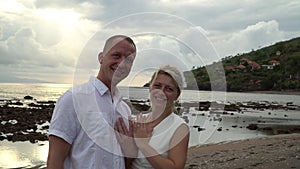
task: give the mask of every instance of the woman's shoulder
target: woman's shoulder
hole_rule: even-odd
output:
[[[186,123],[183,118],[173,112],[170,116],[175,120],[181,123],[187,124]]]

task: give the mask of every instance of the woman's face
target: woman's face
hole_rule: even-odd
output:
[[[158,106],[166,108],[170,108],[173,107],[174,101],[178,99],[179,93],[177,86],[177,85],[173,79],[172,78],[172,77],[166,74],[158,74],[156,78],[157,79],[154,79],[150,85],[150,99],[153,106]]]

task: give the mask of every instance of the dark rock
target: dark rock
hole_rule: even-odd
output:
[[[203,128],[199,127],[198,130],[198,132],[205,130],[205,128]]]
[[[23,105],[23,103],[19,101],[18,101],[14,103],[12,103],[10,104],[21,106]]]
[[[148,111],[150,107],[150,106],[143,104],[136,103],[132,103],[132,108],[136,109],[138,111]]]
[[[258,128],[256,124],[249,124],[246,128],[250,130],[257,130]]]
[[[2,141],[6,139],[6,137],[5,136],[1,136],[0,134],[0,141]]]
[[[48,107],[47,107],[43,109],[29,108],[21,107],[16,107],[0,106],[0,111],[1,121],[6,121],[6,123],[0,123],[0,127],[1,135],[0,140],[6,139],[13,142],[20,141],[30,141],[34,143],[38,141],[43,141],[47,140],[47,136],[48,135],[37,132],[37,125],[39,124],[43,124],[50,121],[52,115],[53,109],[54,108]],[[50,126],[46,126],[42,128],[42,130],[46,131],[49,127]],[[11,123],[7,121],[12,120],[18,121],[16,122],[18,123]]]
[[[25,98],[23,99],[29,100],[33,100],[33,97],[28,95],[23,97]]]

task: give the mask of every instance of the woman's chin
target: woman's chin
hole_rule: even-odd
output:
[[[165,108],[166,106],[166,102],[164,101],[156,100],[152,100],[152,106],[161,107]]]
[[[151,104],[153,108],[160,109],[165,109],[166,105],[165,103],[159,102],[152,102]]]

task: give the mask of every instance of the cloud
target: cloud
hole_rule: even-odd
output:
[[[3,64],[15,64],[19,65],[23,64],[27,65],[50,66],[54,66],[55,60],[53,57],[52,53],[51,53],[45,49],[43,47],[36,39],[35,33],[32,29],[28,28],[22,28],[16,32],[15,35],[10,37],[5,41],[1,43],[1,48],[0,52],[2,57],[1,56],[0,63]],[[47,62],[44,61],[47,60]]]
[[[300,22],[298,22],[300,2],[296,0],[287,1],[283,0],[274,0],[271,7],[269,1],[255,0],[251,1],[245,0],[232,0],[222,4],[217,0],[193,0],[181,1],[161,0],[147,1],[131,0],[127,1],[85,0],[46,0],[42,1],[28,0],[2,0],[0,4],[0,64],[7,74],[15,77],[31,76],[40,80],[48,80],[47,76],[53,81],[60,81],[68,76],[72,77],[74,69],[83,68],[91,68],[87,71],[90,75],[98,70],[97,53],[102,50],[104,40],[111,34],[125,34],[133,36],[143,59],[137,59],[138,63],[133,70],[138,71],[140,68],[158,63],[159,58],[164,62],[180,65],[182,69],[208,64],[225,56],[245,52],[280,41],[290,39],[300,35]],[[153,51],[155,60],[151,60]],[[219,58],[216,53],[219,53]]]
[[[280,31],[278,22],[274,20],[270,20],[272,21],[263,21],[256,23],[257,24],[247,26],[246,28],[237,32],[231,34],[225,39],[218,39],[215,44],[218,51],[220,51],[220,55],[224,56],[229,55],[234,55],[238,53],[242,53],[252,51],[250,50],[271,45],[275,42],[281,41],[281,40],[285,39],[285,35],[283,31]]]
[[[84,45],[88,39],[95,31],[98,26],[98,24],[80,17],[80,15],[73,11],[68,9],[61,10],[48,8],[44,10],[37,9],[31,4],[25,4],[31,7],[27,8],[19,4],[20,7],[14,11],[8,10],[0,13],[0,19],[1,23],[0,28],[1,35],[0,42],[0,65],[10,71],[5,72],[6,76],[23,77],[29,77],[44,81],[50,81],[54,82],[58,80],[62,82],[63,79],[72,79],[70,78],[65,78],[67,73],[71,78],[74,69],[74,65]],[[65,82],[71,82],[67,80]]]

